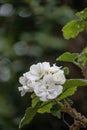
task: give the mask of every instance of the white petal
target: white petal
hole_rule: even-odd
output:
[[[26,92],[26,87],[22,86],[24,87],[18,87],[18,90],[21,91],[21,96],[24,96]]]
[[[26,83],[26,78],[22,76],[19,78],[19,82],[23,85],[27,84]]]
[[[59,67],[54,64],[53,65],[50,69],[51,74],[52,73],[55,73],[59,71],[60,69],[60,67]]]
[[[18,87],[18,90],[21,91],[23,90],[23,87]]]
[[[36,83],[34,89],[35,94],[38,96],[44,95],[42,94],[45,93],[44,88],[44,84],[38,83]]]
[[[28,92],[33,92],[33,88],[32,84],[32,83],[28,85],[30,86],[26,86],[18,87],[18,89],[21,93],[21,97],[22,96],[26,95],[24,94]]]
[[[36,65],[32,65],[30,68],[30,72],[33,74],[38,76],[39,71],[41,64],[39,63]]]
[[[54,85],[53,87],[55,88],[53,89],[48,90],[48,99],[54,99],[55,98],[62,93],[63,87],[60,85]]]
[[[39,64],[33,65],[30,67],[30,72],[32,75],[37,77],[37,79],[40,79],[44,74],[45,73],[42,63],[37,63]]]
[[[48,84],[50,84],[53,83],[51,84],[55,83],[54,79],[52,74],[48,74],[44,76],[43,81]]]
[[[41,101],[47,101],[47,100],[56,98],[58,95],[62,93],[63,87],[61,85],[49,84],[43,84],[43,82],[39,84],[36,84],[34,90],[35,94],[39,97]],[[48,88],[45,87],[48,86]]]
[[[46,96],[45,94],[44,96],[40,97],[40,100],[43,101],[48,101],[47,97]]]
[[[39,64],[33,65],[30,67],[30,72],[35,75],[37,75],[37,76],[42,74],[43,72],[43,67],[41,63],[37,63]]]
[[[53,74],[54,79],[57,84],[64,84],[66,80],[65,77],[64,72],[61,70],[57,71],[59,72]]]
[[[50,65],[49,62],[43,62],[43,64],[42,62],[43,68],[46,74],[47,73],[48,73],[50,69]]]
[[[39,80],[41,78],[39,76],[35,75],[30,72],[29,71],[26,75],[27,79],[31,80],[32,81]]]

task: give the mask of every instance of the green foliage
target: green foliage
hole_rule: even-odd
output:
[[[83,70],[84,69],[86,69],[87,61],[87,48],[84,48],[82,52],[80,53],[74,53],[66,52],[61,55],[57,58],[57,62],[58,61],[71,62],[78,66],[79,67]],[[65,69],[65,71],[66,71],[66,70]]]
[[[64,67],[63,70],[65,75],[68,75],[69,73],[69,68],[68,67]]]
[[[38,97],[34,95],[34,97],[32,97],[32,107],[35,107],[36,105],[39,101],[39,97]]]
[[[80,19],[73,20],[68,23],[64,26],[62,30],[63,32],[64,37],[67,39],[74,38],[81,32],[87,29],[87,20],[86,22],[87,18],[87,9],[86,7],[83,11],[76,13],[76,16],[80,17],[78,18]]]
[[[53,103],[48,101],[49,102],[43,102],[38,110],[38,113],[42,113],[40,114],[45,113],[50,113],[50,111],[53,105]]]
[[[64,89],[66,90],[58,97],[59,101],[60,101],[68,97],[73,95],[75,92],[77,88],[78,87],[73,86],[75,87],[71,86],[73,87],[69,87],[68,89]]]
[[[60,119],[61,117],[61,111],[62,107],[58,104],[54,104],[51,110],[51,114],[54,116],[55,116]]]
[[[67,102],[72,106],[74,102],[74,101],[69,98],[66,98]]]
[[[66,80],[65,84],[63,85],[64,89],[63,93],[58,97],[59,101],[64,99],[68,97],[73,95],[77,89],[77,87],[82,86],[87,86],[87,80],[83,79],[68,79],[70,80]]]
[[[76,13],[76,17],[77,15],[80,19],[84,20],[87,20],[87,8],[84,9],[84,10]]]
[[[81,32],[86,29],[87,23],[87,22],[78,20],[74,20],[70,22],[65,25],[62,30],[63,32],[64,37],[67,39],[74,38]]]
[[[87,80],[83,79],[67,79],[64,85],[63,84],[64,89],[63,93],[58,97],[59,101],[64,99],[70,96],[71,96],[76,92],[77,88],[78,87],[83,86],[87,86]]]
[[[74,62],[78,55],[78,53],[74,53],[66,52],[64,53],[57,58],[58,61],[63,61],[70,62]]]
[[[32,119],[33,119],[36,114],[39,107],[40,103],[38,103],[33,107],[31,107],[27,108],[27,109],[24,116],[21,121],[19,125],[19,128],[23,127],[24,125],[30,123]]]
[[[83,70],[84,69],[86,69],[87,63],[87,47],[83,49],[83,50],[79,55],[77,59],[77,63],[79,67]]]
[[[64,85],[63,86],[65,90],[69,88],[73,87],[77,86],[75,87],[83,86],[87,86],[87,80],[83,79],[67,79]]]

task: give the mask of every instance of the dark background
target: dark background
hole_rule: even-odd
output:
[[[67,66],[71,69],[68,78],[83,78],[81,70],[72,64],[68,63],[62,63],[56,62],[56,58],[61,54],[66,51],[75,52],[81,52],[83,48],[87,46],[87,36],[86,32],[80,33],[75,39],[67,40],[64,39],[63,34],[61,30],[64,25],[71,20],[76,18],[75,13],[84,9],[87,5],[87,0],[0,0],[0,130],[18,130],[18,125],[20,120],[23,116],[26,108],[30,106],[31,102],[29,94],[26,94],[23,98],[18,91],[18,86],[20,86],[19,81],[19,77],[25,72],[29,70],[30,65],[40,62],[47,61],[51,63],[56,63],[59,65]],[[58,120],[57,118],[47,114],[40,115],[38,114],[30,124],[21,129],[24,130],[30,130],[34,129],[39,130],[68,130],[68,126],[64,124],[62,120]],[[82,113],[87,116],[87,90],[86,86],[82,88],[79,88],[75,95],[70,98],[73,99],[75,108]],[[65,120],[70,124],[72,123],[72,119],[67,115],[65,115]]]

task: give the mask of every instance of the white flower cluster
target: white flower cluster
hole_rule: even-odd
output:
[[[19,81],[22,85],[23,86],[18,88],[21,93],[22,97],[26,92],[33,92],[39,97],[41,101],[48,101],[49,99],[53,99],[55,98],[62,93],[63,89],[62,83],[63,84],[64,84],[66,80],[64,74],[63,70],[60,70],[62,69],[54,64],[53,66],[50,66],[49,62],[44,62],[42,63],[38,63],[31,66],[29,71],[23,74],[24,75],[20,77]]]

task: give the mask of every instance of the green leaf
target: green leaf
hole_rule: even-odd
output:
[[[53,110],[55,111],[51,110],[53,111],[51,112],[53,116],[59,117],[57,118],[60,119],[61,119],[61,112],[59,111],[57,111]]]
[[[34,96],[32,100],[32,107],[34,107],[39,101],[39,97],[35,96]]]
[[[85,9],[81,11],[76,13],[76,17],[77,16],[81,19],[86,20],[87,18],[87,8],[85,8]]]
[[[27,108],[24,116],[21,121],[19,125],[19,128],[21,128],[25,125],[30,123],[36,114],[38,109],[40,105],[40,103],[37,103],[35,107],[31,107]]]
[[[84,30],[85,30],[87,23],[87,22],[78,20],[72,20],[72,21],[68,23],[64,26],[62,30],[63,32],[63,34],[66,39],[75,38],[78,34]]]
[[[69,73],[69,68],[68,67],[64,67],[63,70],[65,75],[68,75]]]
[[[82,70],[86,68],[87,64],[87,46],[86,49],[85,47],[79,55],[77,59],[77,63],[78,65]]]
[[[73,99],[72,101],[71,99],[67,97],[66,101],[67,99],[67,101],[70,105],[71,106],[72,106],[74,102],[73,103]]]
[[[65,88],[68,88],[70,86],[86,86],[87,84],[87,80],[85,79],[70,79],[66,80],[66,81],[64,85]]]
[[[63,85],[64,89],[64,92],[58,97],[59,101],[64,99],[68,97],[73,95],[76,91],[77,87],[82,86],[86,86],[87,84],[87,80],[83,79],[69,79],[71,80],[66,80],[65,84]]]
[[[76,86],[77,87],[82,86],[86,86],[87,84],[87,80],[83,79],[67,79],[64,85],[63,84],[64,89],[71,88],[71,87],[75,87]]]
[[[70,96],[72,96],[75,92],[77,88],[78,87],[72,87],[70,88],[69,88],[66,90],[58,97],[59,101],[64,99]]]
[[[57,58],[57,61],[63,61],[70,62],[74,62],[74,61],[78,55],[78,53],[74,53],[66,52],[64,53]]]
[[[61,116],[61,111],[63,107],[58,103],[56,104],[54,104],[51,110],[51,114],[54,116],[58,117],[60,120]]]
[[[53,102],[44,102],[40,105],[42,106],[38,109],[38,113],[50,113],[50,109],[51,109],[53,104],[51,103]]]

